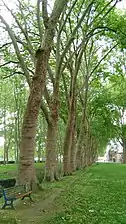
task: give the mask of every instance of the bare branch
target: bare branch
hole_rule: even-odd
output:
[[[34,71],[27,67],[28,71],[34,75]]]
[[[86,44],[83,44],[81,48],[80,52],[77,59],[76,66],[76,73],[77,75],[81,64],[81,60],[84,52],[86,49]]]
[[[17,0],[19,4],[19,8],[21,13],[21,15],[24,21],[25,31],[25,32],[28,36],[27,24],[26,19],[24,15],[24,13],[22,9],[22,1],[18,0]]]
[[[68,90],[66,82],[64,73],[62,73],[62,78],[65,92],[66,100],[67,108],[69,108],[69,98],[68,95],[69,97]]]
[[[37,0],[37,19],[38,27],[39,31],[40,43],[42,42],[42,29],[40,19],[40,4],[41,0]]]
[[[0,67],[3,67],[7,65],[12,63],[15,64],[19,64],[19,61],[9,61],[5,63],[0,65]]]
[[[15,74],[19,74],[24,75],[24,73],[19,71],[16,71],[11,74],[7,76],[4,76],[3,79],[9,78],[15,75]]]
[[[108,55],[118,44],[116,44],[106,53],[96,65],[93,69],[89,75],[90,78],[91,76],[101,63]]]
[[[31,55],[34,62],[35,62],[35,57],[33,48],[30,40],[26,31],[24,30],[19,21],[15,15],[10,8],[6,5],[4,1],[2,0],[3,3],[6,8],[11,14],[15,20],[22,33],[23,33],[25,38],[27,42],[28,47],[27,45],[30,55]]]
[[[50,78],[53,85],[54,87],[55,80],[54,79],[54,75],[52,70],[50,66],[49,65],[48,63],[47,67]]]
[[[66,16],[66,17],[62,25],[58,34],[59,37],[61,33],[67,21],[67,20],[71,13],[77,1],[78,0],[75,0],[73,3],[73,4],[70,9],[67,15]]]
[[[9,35],[12,41],[15,51],[15,52],[20,63],[20,65],[26,77],[27,81],[29,85],[29,87],[31,83],[28,71],[25,63],[23,59],[21,54],[20,53],[20,52],[17,42],[15,38],[15,36],[12,30],[8,24],[0,14],[0,19],[4,25],[5,25]]]
[[[65,48],[64,49],[64,50],[60,58],[60,65],[61,63],[62,65],[61,61],[62,62],[71,44],[74,39],[74,37],[78,29],[83,21],[84,18],[92,6],[94,2],[94,0],[88,5],[88,7],[86,9],[78,22],[78,23],[74,29],[71,35],[71,37],[68,41]]]
[[[48,23],[49,19],[47,9],[47,0],[42,0],[42,14],[44,25],[47,30],[48,27]]]
[[[52,121],[51,120],[48,112],[47,107],[44,103],[43,99],[41,102],[41,107],[40,107],[43,112],[43,113],[48,124]]]
[[[57,17],[59,19],[60,16],[64,8],[67,4],[68,0],[64,0],[60,1],[59,0],[55,0],[54,6],[50,17],[49,20],[49,21],[50,29],[51,27],[54,28],[56,27]]]
[[[44,93],[44,97],[50,109],[50,98],[48,90],[46,86],[45,85]]]
[[[13,43],[11,42],[7,42],[9,43],[6,43],[1,46],[0,45],[0,49],[1,49]]]

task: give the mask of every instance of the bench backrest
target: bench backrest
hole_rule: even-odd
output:
[[[12,179],[6,179],[0,180],[0,185],[5,188],[9,188],[15,186],[16,182],[16,179],[14,178],[10,178]]]
[[[13,198],[17,196],[18,195],[20,195],[26,193],[25,185],[18,185],[13,187],[7,188],[5,188],[1,187],[1,190],[5,200],[6,200],[11,197]]]

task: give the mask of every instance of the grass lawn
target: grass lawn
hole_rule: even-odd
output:
[[[97,165],[94,165],[84,171],[78,171],[72,176],[63,178],[61,181],[53,183],[42,183],[45,190],[33,195],[35,202],[30,204],[28,200],[21,202],[19,199],[16,203],[16,211],[8,210],[0,210],[0,218],[1,216],[0,224],[4,223],[9,224],[25,224],[23,223],[31,224],[29,223],[40,224],[82,224],[126,224],[126,165],[116,164],[101,164]]]
[[[6,165],[0,165],[0,179],[4,179],[16,177],[18,167],[17,164],[8,164]],[[44,163],[35,163],[35,166],[36,170],[42,170],[43,172],[44,168]]]

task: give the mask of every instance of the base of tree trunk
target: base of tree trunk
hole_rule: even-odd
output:
[[[45,171],[44,180],[44,181],[53,182],[55,181],[59,181],[59,177],[56,171],[54,172],[50,171],[50,172]]]
[[[71,172],[64,172],[63,176],[70,176],[74,174]]]

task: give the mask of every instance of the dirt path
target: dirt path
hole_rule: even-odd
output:
[[[30,207],[26,209],[26,206],[23,207],[25,208],[21,210],[17,208],[17,219],[21,221],[19,222],[22,224],[26,223],[29,224],[33,223],[37,224],[41,222],[42,223],[41,221],[44,221],[48,219],[49,217],[50,216],[54,214],[52,213],[56,213],[54,212],[60,210],[54,202],[56,198],[57,197],[59,196],[62,190],[60,189],[55,189],[55,192],[48,194],[48,197],[43,200],[39,199],[39,201],[35,202],[34,201],[31,205],[27,204]],[[28,201],[27,202],[28,204]]]
[[[74,175],[73,176],[64,178],[59,184],[58,188],[53,188],[49,191],[45,193],[44,194],[44,198],[39,195],[39,197],[38,201],[35,202],[28,206],[30,207],[26,209],[26,206],[24,206],[24,209],[20,210],[18,216],[21,221],[20,223],[22,224],[26,223],[29,224],[33,223],[38,224],[44,224],[45,221],[49,219],[52,215],[59,211],[63,210],[63,209],[62,205],[58,203],[57,205],[56,201],[56,197],[57,199],[62,193],[63,192],[71,188],[71,187],[78,178],[78,176]],[[89,176],[91,175],[90,173]],[[85,172],[86,174],[86,171]]]
[[[16,222],[11,222],[9,223],[20,224],[43,224],[51,217],[56,213],[63,210],[63,206],[58,200],[57,204],[57,200],[63,192],[69,190],[74,183],[78,177],[76,174],[74,176],[68,177],[63,178],[61,181],[54,183],[50,184],[49,183],[47,188],[45,185],[45,190],[41,191],[36,194],[33,194],[33,199],[35,200],[33,203],[29,202],[29,199],[25,199],[24,201],[16,200],[15,205],[16,209],[14,210],[0,210],[0,217],[4,217],[8,219],[16,219]],[[7,222],[3,222],[7,224],[8,224],[8,220]]]

